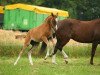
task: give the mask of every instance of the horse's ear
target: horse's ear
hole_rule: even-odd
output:
[[[52,12],[51,15],[52,16],[54,17],[54,14]]]

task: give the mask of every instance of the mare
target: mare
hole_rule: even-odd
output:
[[[48,38],[51,37],[52,37],[52,35],[56,30],[56,22],[57,24],[56,20],[58,15],[54,15],[52,12],[51,15],[46,18],[43,24],[39,26],[28,31],[28,32],[25,39],[24,45],[20,53],[19,54],[18,58],[17,59],[14,64],[15,65],[16,65],[22,54],[25,49],[31,44],[32,46],[29,52],[28,53],[29,60],[31,65],[33,65],[32,58],[31,57],[32,49],[36,47],[39,43],[40,42],[45,42],[45,43],[48,47],[47,52],[45,58],[46,59],[49,55],[49,47],[50,45],[48,43]],[[51,39],[52,41],[53,43],[53,39]]]
[[[99,43],[100,45],[100,19],[97,19],[89,21],[82,21],[75,19],[64,19],[63,21],[62,19],[59,23],[60,25],[55,33],[56,33],[57,42],[54,49],[54,53],[52,53],[53,57],[52,58],[54,57],[58,49],[61,51],[62,51],[62,48],[68,43],[70,39],[72,39],[78,42],[83,43],[92,43],[92,47],[91,54],[90,64],[93,65],[93,58],[95,54],[96,49],[98,45]],[[66,60],[68,59],[66,58],[65,58]]]

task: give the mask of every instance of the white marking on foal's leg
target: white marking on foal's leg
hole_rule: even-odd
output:
[[[44,59],[46,60],[49,55],[50,47],[50,43],[48,41],[47,46],[47,51],[46,55]]]
[[[14,64],[15,65],[16,65],[18,61],[20,58],[20,57],[19,55],[17,59]]]
[[[45,57],[45,61],[49,55],[49,49],[48,47],[47,52]]]
[[[52,57],[52,62],[53,64],[57,64],[56,61],[55,57],[56,59],[56,55],[55,53]]]
[[[68,63],[68,62],[67,58],[68,60],[68,56],[62,49],[62,53],[64,57],[65,62]]]
[[[58,28],[56,24],[56,26],[56,31]]]
[[[51,52],[49,56],[51,57],[54,51],[54,47],[51,51]]]
[[[29,51],[28,55],[29,59],[31,65],[33,65],[32,59],[31,55],[32,51]]]
[[[21,56],[23,52],[24,48],[23,48],[19,54],[18,58],[17,59],[14,64],[15,65],[16,65]]]

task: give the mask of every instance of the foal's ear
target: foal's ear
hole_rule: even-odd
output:
[[[54,14],[52,12],[51,15],[52,16],[54,17]]]
[[[56,13],[57,18],[58,17],[58,13]]]

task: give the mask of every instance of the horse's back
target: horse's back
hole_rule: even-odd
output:
[[[99,34],[100,30],[100,19],[98,20],[84,21],[79,21],[77,24],[73,23],[73,31],[75,32],[76,36],[74,35],[76,37],[72,38],[80,42],[86,43],[90,43],[94,41],[95,40],[99,40],[100,39],[99,35],[100,37],[100,32]],[[76,38],[77,37],[79,38]]]
[[[88,21],[84,21],[73,19],[65,19],[60,22],[61,24],[58,30],[58,34],[60,30],[61,35],[71,36],[69,37],[76,41],[84,43],[90,43],[94,41],[92,40],[99,40],[100,38],[100,32],[99,34],[100,30],[100,19]],[[63,32],[65,33],[63,33],[61,32]]]

